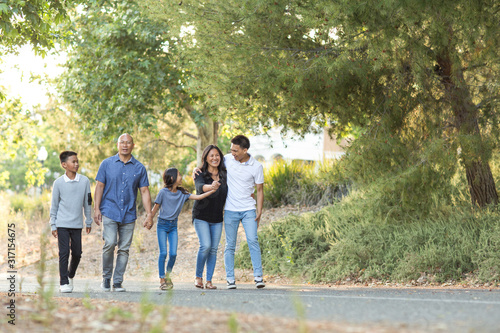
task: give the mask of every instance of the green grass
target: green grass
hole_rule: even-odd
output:
[[[35,196],[30,196],[23,194],[16,194],[9,196],[10,208],[15,213],[22,213],[26,218],[37,219],[49,219],[50,211],[50,207],[51,195],[50,191],[45,190],[42,194]]]
[[[288,276],[305,278],[312,282],[334,282],[346,279],[365,281],[373,279],[396,282],[410,281],[418,278],[424,273],[432,277],[432,281],[439,283],[450,279],[459,280],[464,279],[466,273],[473,273],[479,281],[485,282],[500,281],[500,213],[498,209],[473,211],[469,208],[454,207],[454,209],[443,208],[421,217],[409,214],[397,219],[389,219],[367,209],[362,193],[355,193],[341,203],[327,207],[314,214],[310,213],[299,216],[289,216],[262,229],[259,234],[262,253],[263,267],[267,274],[276,273]],[[248,248],[245,244],[236,256],[236,263],[241,267],[251,268]]]
[[[265,179],[264,204],[268,207],[279,207],[285,205],[324,205],[333,203],[339,200],[346,195],[350,187],[350,183],[342,172],[341,162],[336,160],[327,160],[324,162],[308,163],[300,161],[290,161],[278,160],[264,171]]]

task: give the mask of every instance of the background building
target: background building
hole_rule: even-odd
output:
[[[347,142],[344,138],[339,144],[335,138],[330,138],[326,129],[320,134],[307,134],[302,138],[290,132],[284,138],[280,133],[279,129],[272,129],[265,135],[259,135],[250,137],[251,145],[249,153],[265,162],[271,162],[276,158],[282,158],[286,160],[297,160],[320,161],[324,159],[339,158],[346,153],[343,147],[347,146]]]

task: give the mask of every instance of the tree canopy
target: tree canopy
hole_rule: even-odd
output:
[[[341,0],[335,1],[228,1],[149,1],[142,5],[153,16],[164,17],[182,38],[183,54],[190,59],[197,74],[190,85],[195,93],[206,95],[220,117],[243,125],[258,124],[264,128],[277,125],[303,133],[328,125],[332,132],[342,136],[357,129],[365,135],[353,143],[351,158],[360,157],[356,176],[361,182],[368,173],[372,179],[385,172],[386,177],[420,166],[412,186],[403,185],[396,190],[408,193],[422,175],[423,169],[434,180],[453,177],[459,160],[467,177],[472,204],[481,206],[499,202],[494,180],[489,167],[492,149],[498,146],[498,77],[500,5],[495,1],[426,1],[389,0],[370,2]],[[452,158],[443,158],[443,151]]]
[[[191,73],[175,62],[172,55],[176,53],[176,40],[170,33],[168,24],[163,21],[155,21],[142,15],[135,1],[124,0],[115,2],[99,1],[87,5],[77,13],[71,27],[72,36],[67,45],[69,59],[66,65],[67,71],[63,75],[59,85],[59,90],[67,104],[80,115],[81,125],[87,135],[99,142],[113,138],[125,131],[134,132],[135,129],[149,129],[160,135],[158,124],[165,121],[167,114],[175,114],[180,117],[189,116],[196,125],[198,132],[190,136],[197,140],[197,150],[200,156],[203,148],[208,144],[217,141],[217,125],[209,116],[203,100],[187,91],[185,85]],[[179,131],[182,136],[185,131]]]
[[[36,52],[43,55],[54,46],[55,41],[60,37],[61,31],[58,30],[58,24],[62,23],[67,17],[67,9],[69,5],[81,2],[77,0],[38,0],[34,1],[18,0],[2,0],[0,3],[0,44],[5,47],[10,51],[14,51],[16,47],[26,44],[31,44]]]
[[[0,132],[1,136],[0,143],[0,165],[5,166],[6,163],[14,160],[20,150],[26,157],[25,178],[27,185],[38,185],[43,184],[45,170],[37,159],[38,150],[37,143],[38,132],[37,129],[38,121],[34,119],[34,113],[24,110],[20,100],[5,100],[0,103]],[[8,187],[10,172],[2,168],[0,172],[0,188]]]
[[[58,0],[38,0],[34,1],[16,0],[0,0],[0,55],[6,52],[17,52],[18,47],[28,44],[32,46],[36,54],[44,56],[49,49],[53,48],[61,33],[58,29],[58,25],[67,19],[67,7],[80,1]],[[0,140],[0,163],[4,165],[9,161],[14,161],[18,152],[22,151],[26,158],[27,162],[25,178],[28,185],[34,185],[43,183],[45,170],[36,159],[38,149],[36,139],[38,122],[35,118],[35,112],[27,110],[23,107],[19,99],[11,99],[6,96],[4,91],[0,90]],[[3,170],[0,174],[0,188],[8,185],[9,171]]]

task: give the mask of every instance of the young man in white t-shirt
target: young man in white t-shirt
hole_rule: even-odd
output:
[[[263,186],[264,181],[263,166],[247,152],[250,146],[250,141],[246,136],[238,135],[231,140],[231,153],[224,156],[225,165],[227,169],[228,192],[224,212],[224,223],[226,238],[226,244],[224,254],[224,258],[226,271],[227,285],[227,289],[236,289],[234,271],[234,255],[235,251],[238,227],[241,221],[244,228],[254,271],[254,280],[257,288],[261,288],[265,287],[263,280],[260,246],[258,240],[257,231],[262,213],[264,197]],[[257,188],[257,201],[252,197],[255,187]]]

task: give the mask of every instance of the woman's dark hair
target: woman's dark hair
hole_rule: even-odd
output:
[[[178,170],[177,168],[170,168],[166,169],[163,175],[164,187],[170,189],[168,190],[172,190],[173,185],[175,184],[177,180]],[[177,186],[177,190],[179,190],[184,194],[189,194],[189,192],[185,189],[184,188],[179,186],[178,188]]]
[[[208,145],[204,150],[202,156],[202,164],[201,168],[200,168],[203,173],[207,175],[211,175],[209,171],[208,170],[208,165],[207,158],[209,153],[212,149],[216,149],[218,152],[220,156],[220,162],[218,167],[217,167],[219,175],[225,175],[226,169],[224,162],[224,155],[223,155],[221,150],[215,145]]]

